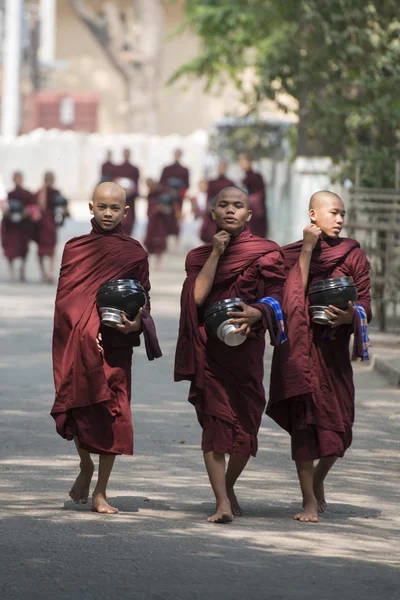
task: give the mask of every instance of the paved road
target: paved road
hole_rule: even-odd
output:
[[[112,600],[116,599],[177,600],[269,600],[398,599],[400,579],[399,457],[399,430],[393,415],[398,411],[400,392],[391,388],[368,367],[356,366],[357,416],[353,446],[332,474],[328,487],[329,511],[318,525],[302,525],[290,519],[299,506],[299,494],[287,436],[265,417],[260,434],[260,455],[252,461],[239,486],[239,495],[248,514],[229,525],[210,525],[205,522],[214,506],[199,450],[200,433],[192,407],[186,401],[187,385],[172,383],[172,370],[182,272],[183,256],[171,253],[165,261],[165,271],[153,277],[153,308],[165,357],[155,363],[148,363],[141,349],[135,353],[133,407],[135,431],[135,456],[117,458],[109,495],[122,512],[115,516],[99,516],[68,501],[67,493],[78,468],[73,446],[57,436],[49,412],[53,398],[50,352],[54,286],[5,284],[5,265],[0,263],[1,298],[0,303],[0,553],[0,598],[7,600]],[[75,223],[64,233],[81,232],[87,226]],[[32,281],[38,278],[33,259],[30,268]]]

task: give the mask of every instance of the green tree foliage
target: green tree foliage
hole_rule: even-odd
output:
[[[383,171],[393,173],[394,169],[388,163],[393,163],[400,130],[400,8],[398,0],[186,0],[186,25],[199,35],[201,42],[201,52],[191,61],[183,65],[174,75],[175,80],[187,75],[204,77],[208,88],[231,81],[235,83],[250,111],[256,111],[262,101],[267,98],[275,100],[284,111],[288,108],[284,100],[287,94],[297,99],[299,122],[297,141],[297,155],[329,155],[336,161],[346,161],[352,164],[359,156],[371,164],[384,163]],[[245,74],[251,69],[256,82],[250,91],[243,83]],[[389,185],[386,174],[380,184]]]

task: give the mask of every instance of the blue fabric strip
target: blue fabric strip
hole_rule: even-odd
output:
[[[268,304],[273,310],[275,314],[278,325],[280,329],[280,343],[287,341],[287,337],[285,333],[284,323],[283,319],[283,315],[280,303],[275,299],[271,297],[264,297],[257,301],[256,304],[264,303]]]

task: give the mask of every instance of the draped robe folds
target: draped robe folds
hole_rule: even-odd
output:
[[[126,161],[119,165],[115,165],[113,171],[113,178],[118,182],[118,178],[128,178],[134,182],[135,188],[133,192],[126,195],[126,202],[130,208],[126,217],[123,222],[123,230],[128,236],[132,235],[135,222],[135,201],[139,194],[139,183],[140,173],[137,167],[133,165],[128,161]]]
[[[292,459],[297,460],[312,460],[327,456],[342,457],[352,441],[352,428],[354,420],[354,398],[355,394],[349,346],[350,336],[354,332],[354,343],[353,358],[362,357],[363,351],[360,317],[356,311],[352,325],[343,325],[333,330],[311,322],[308,311],[309,301],[305,293],[298,259],[302,248],[302,240],[283,248],[286,269],[288,276],[284,291],[283,310],[288,341],[275,349],[271,371],[270,395],[266,413],[292,436]],[[355,283],[358,293],[357,303],[364,307],[369,322],[371,318],[370,295],[369,262],[356,241],[348,238],[321,239],[313,251],[310,269],[309,285],[319,280],[343,276],[351,277]]]
[[[207,207],[203,218],[203,222],[200,231],[200,239],[206,243],[212,242],[214,236],[217,230],[215,222],[212,217],[211,211],[212,207],[212,203],[217,194],[227,187],[234,186],[236,185],[234,183],[223,175],[222,175],[217,178],[208,182],[207,203]]]
[[[81,447],[93,453],[106,454],[133,454],[133,432],[130,403],[131,395],[131,371],[132,347],[140,345],[139,333],[125,335],[116,330],[101,325],[96,303],[96,293],[102,283],[115,279],[138,279],[148,293],[150,289],[147,254],[138,242],[123,234],[121,223],[111,232],[104,232],[93,219],[91,233],[69,240],[64,249],[55,305],[53,344],[53,368],[56,394],[51,414],[55,420],[57,432],[64,438],[70,440],[76,435]],[[142,319],[147,355],[150,360],[161,356],[154,325],[149,313],[149,300]],[[98,350],[96,339],[100,328],[103,338],[104,357]]]
[[[158,211],[160,204],[160,191],[148,193],[148,221],[146,237],[144,241],[144,244],[149,254],[161,254],[167,251],[167,246],[168,225],[167,220],[169,215]]]
[[[29,217],[23,218],[21,222],[15,223],[5,216],[2,220],[1,227],[1,232],[2,244],[5,256],[9,260],[13,260],[16,258],[26,258],[28,252],[29,242],[31,238],[33,230],[33,223]],[[30,191],[18,186],[8,194],[8,199],[16,199],[21,200],[25,208],[36,203],[36,198]]]
[[[189,181],[189,170],[178,162],[175,162],[168,166],[164,167],[160,179],[160,185],[164,186],[168,186],[168,179],[173,178],[177,178],[182,180],[184,184],[184,188],[179,191],[179,209],[182,208],[183,201],[190,184]],[[168,235],[178,236],[180,231],[179,218],[176,211],[167,216],[168,230]]]
[[[267,234],[268,225],[267,220],[266,197],[266,188],[262,175],[250,169],[246,174],[242,182],[247,189],[249,194],[250,207],[253,213],[250,223],[250,230],[255,235],[264,238]]]
[[[257,435],[265,405],[265,395],[263,384],[265,333],[269,329],[272,344],[278,343],[277,327],[274,314],[267,304],[256,305],[262,312],[262,320],[256,323],[246,341],[240,346],[230,347],[217,339],[207,336],[203,321],[205,312],[213,303],[219,300],[237,297],[252,305],[260,298],[270,296],[280,301],[284,282],[283,262],[279,247],[273,242],[255,237],[245,229],[227,248],[219,261],[213,286],[203,306],[197,308],[194,299],[195,281],[211,252],[212,245],[208,244],[191,251],[186,258],[186,279],[182,289],[180,326],[175,361],[175,381],[187,380],[191,382],[189,400],[195,407],[199,422],[203,429],[202,450],[245,456],[256,455],[257,447]]]
[[[52,205],[52,201],[59,193],[59,191],[53,188],[46,188],[46,206],[41,212],[42,215],[40,220],[34,225],[34,233],[33,238],[38,244],[38,256],[53,256],[57,242],[57,226]],[[37,199],[39,203],[40,190],[37,194]]]

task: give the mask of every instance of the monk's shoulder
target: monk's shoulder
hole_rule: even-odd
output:
[[[132,248],[132,252],[134,252],[138,258],[139,260],[148,258],[148,254],[139,241],[133,238],[124,235],[122,239],[124,244],[130,244]]]
[[[345,259],[345,263],[354,268],[359,269],[369,268],[369,261],[367,256],[364,250],[359,246],[352,249],[348,254]]]
[[[211,251],[212,247],[212,243],[208,243],[193,249],[187,254],[185,262],[185,268],[188,273],[191,269],[195,269],[203,266],[209,255]]]

